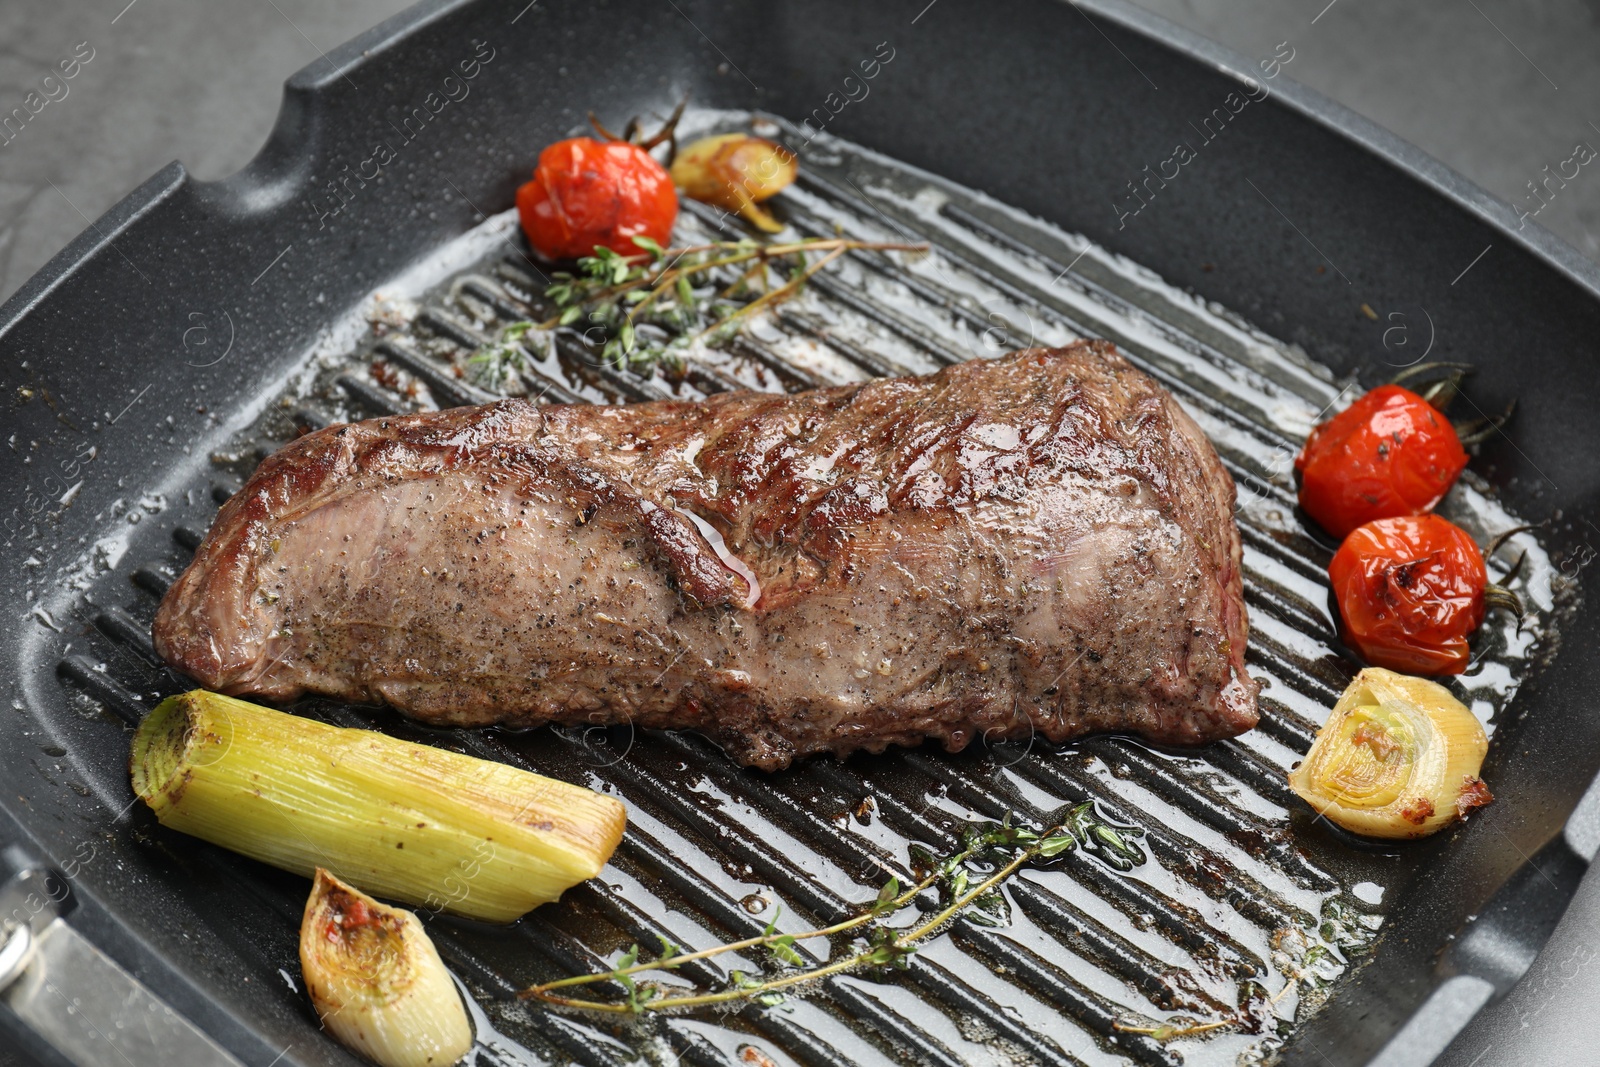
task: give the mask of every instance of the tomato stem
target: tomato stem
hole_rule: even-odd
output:
[[[647,138],[642,136],[642,127],[638,116],[631,117],[620,136],[612,132],[602,124],[593,111],[587,113],[588,120],[594,131],[607,141],[629,143],[648,151],[665,141],[671,142],[668,165],[676,154],[676,143],[675,132],[690,97],[685,93],[668,118],[656,133]]]
[[[1499,609],[1508,611],[1514,615],[1520,623],[1524,616],[1524,607],[1520,598],[1515,592],[1503,586],[1495,584],[1489,584],[1484,587],[1484,601],[1486,609]]]
[[[1516,401],[1514,397],[1504,411],[1497,416],[1487,416],[1456,427],[1461,443],[1465,446],[1481,443],[1501,432],[1505,424],[1515,411]]]
[[[1442,413],[1446,410],[1458,394],[1462,381],[1475,370],[1472,364],[1440,361],[1420,364],[1404,369],[1392,377],[1390,384],[1412,389],[1408,383],[1416,382],[1414,391],[1433,407]]]

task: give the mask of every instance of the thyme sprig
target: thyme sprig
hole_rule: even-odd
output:
[[[769,244],[747,239],[668,248],[645,236],[631,238],[640,251],[626,255],[598,245],[593,256],[578,259],[576,272],[555,272],[544,294],[556,310],[545,322],[513,323],[510,329],[549,331],[568,328],[581,334],[587,345],[600,348],[600,358],[610,364],[642,371],[659,362],[680,365],[694,343],[724,344],[742,329],[753,313],[797,296],[811,277],[846,252],[854,250],[927,251],[927,244],[883,243],[840,238],[810,238]],[[474,361],[497,346],[493,344],[473,357]]]
[[[743,1003],[772,1006],[784,1000],[784,990],[828,976],[863,969],[907,969],[920,944],[960,915],[984,925],[1003,925],[1010,916],[1000,887],[1020,869],[1082,847],[1124,871],[1146,860],[1143,852],[1133,840],[1144,832],[1136,827],[1112,827],[1100,819],[1087,801],[1067,810],[1043,833],[1014,825],[1010,821],[973,823],[963,833],[955,850],[941,857],[921,846],[912,847],[911,865],[916,881],[904,889],[894,876],[855,915],[825,927],[796,933],[777,934],[775,917],[760,935],[688,953],[663,938],[662,952],[655,960],[639,963],[639,946],[633,945],[610,971],[568,977],[530,987],[519,995],[560,1007],[616,1014],[636,1014]],[[725,988],[697,993],[681,993],[636,977],[644,972],[676,970],[688,962],[751,949],[766,949],[772,972],[759,978],[735,969]],[[833,962],[809,967],[793,946],[797,941],[857,932],[847,952]],[[935,915],[905,931],[884,922],[931,890],[938,890],[939,904]],[[569,997],[560,990],[607,981],[615,982],[625,990],[623,999],[607,1001]]]
[[[1162,1043],[1228,1029],[1259,1033],[1264,1020],[1270,1020],[1279,1003],[1293,991],[1305,996],[1321,990],[1347,970],[1352,958],[1369,950],[1375,933],[1375,918],[1364,915],[1338,899],[1325,901],[1320,919],[1308,927],[1286,926],[1274,932],[1272,962],[1286,978],[1283,987],[1269,997],[1262,983],[1252,978],[1241,983],[1237,1008],[1205,1021],[1182,1015],[1161,1021],[1132,1018],[1115,1020],[1111,1026],[1118,1032],[1143,1035]]]
[[[516,376],[529,370],[530,360],[521,340],[528,331],[535,328],[535,323],[520,320],[505,327],[496,340],[478,350],[467,360],[468,378],[473,384],[490,391],[503,393]]]

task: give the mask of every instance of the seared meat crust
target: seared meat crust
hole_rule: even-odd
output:
[[[153,628],[157,649],[174,666],[219,691],[287,701],[307,691],[387,704],[435,725],[620,723],[701,730],[743,763],[778,769],[800,756],[939,740],[955,751],[974,740],[1038,735],[1056,742],[1094,731],[1129,732],[1160,743],[1195,744],[1235,735],[1256,724],[1255,684],[1245,674],[1246,623],[1232,482],[1205,437],[1167,392],[1101,341],[956,365],[928,377],[884,380],[787,396],[749,393],[625,406],[539,406],[519,400],[326,428],[283,447],[222,510],[193,563],[166,595]]]

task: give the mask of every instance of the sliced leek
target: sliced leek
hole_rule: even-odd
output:
[[[382,897],[489,921],[508,922],[598,873],[620,840],[626,815],[622,803],[593,791],[503,765],[362,730],[339,728],[200,690],[164,700],[142,723],[132,745],[133,790],[153,809],[161,824],[308,877],[319,866]]]
[[[461,1059],[474,1045],[472,1029],[458,991],[420,921],[410,912],[386,906],[318,868],[302,921],[299,950],[308,994],[324,1027],[343,1044],[383,1067],[444,1067]]]
[[[734,211],[765,232],[775,233],[784,227],[757,205],[793,183],[799,169],[794,154],[772,142],[748,135],[735,133],[710,137],[694,142],[678,153],[671,166],[671,176],[675,184],[690,198]]]
[[[1487,749],[1487,737],[1475,716],[1438,683],[1370,667],[1359,674],[1342,695],[1303,762],[1289,774],[1290,787],[1319,813],[1343,828],[1368,837],[1415,838],[1429,835],[1494,799],[1478,777]]]

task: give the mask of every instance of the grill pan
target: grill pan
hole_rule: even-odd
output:
[[[7,645],[5,864],[63,871],[73,927],[242,1062],[350,1063],[316,1028],[296,984],[293,938],[305,883],[164,831],[127,805],[126,726],[181,682],[151,662],[146,628],[157,597],[261,448],[328,419],[484,399],[444,369],[532,299],[539,286],[501,211],[537,146],[572,132],[590,107],[606,117],[662,111],[687,90],[706,126],[758,109],[798,145],[804,116],[826,127],[803,151],[804,182],[783,204],[797,228],[931,239],[939,250],[918,264],[857,255],[689,389],[784,388],[933,366],[1030,341],[1109,335],[1170,386],[1212,434],[1242,487],[1254,672],[1271,679],[1259,732],[1196,752],[1162,753],[1117,740],[814,762],[780,776],[741,771],[692,735],[431,733],[382,713],[308,700],[304,713],[391,730],[618,791],[635,817],[607,875],[505,933],[444,919],[432,931],[496,1032],[480,1062],[744,1062],[750,1047],[783,1063],[1232,1062],[1243,1039],[1164,1045],[1114,1027],[1128,1012],[1200,1011],[1246,976],[1280,989],[1276,933],[1333,918],[1371,934],[1279,1052],[1287,1063],[1425,1062],[1487,1000],[1509,991],[1545,942],[1594,853],[1595,836],[1572,813],[1600,762],[1600,739],[1585,706],[1597,669],[1581,654],[1596,625],[1583,603],[1596,520],[1588,342],[1599,319],[1595,268],[1414,150],[1281,78],[1135,216],[1124,217],[1129,189],[1256,67],[1121,4],[1014,3],[996,11],[948,0],[933,6],[622,4],[423,4],[292,78],[277,131],[256,162],[232,179],[201,185],[171,166],[113,209],[0,310],[7,390],[6,616],[20,621]],[[1362,846],[1296,815],[1280,778],[1348,676],[1316,592],[1327,553],[1293,520],[1284,458],[1300,425],[1357,379],[1371,386],[1414,357],[1392,347],[1401,322],[1438,357],[1476,363],[1469,397],[1488,412],[1521,402],[1509,436],[1483,446],[1463,521],[1546,521],[1524,544],[1546,596],[1530,631],[1492,636],[1480,693],[1496,726],[1486,775],[1500,799],[1462,830],[1402,848]],[[622,1032],[513,1005],[517,985],[580,969],[659,932],[695,946],[760,929],[778,909],[827,922],[903,862],[908,839],[942,846],[963,819],[1087,798],[1113,821],[1144,826],[1149,863],[1125,876],[1088,857],[1015,887],[1011,931],[961,926],[897,980],[839,979],[791,1006]],[[558,354],[525,387],[560,400],[643,400],[673,386]],[[373,291],[418,295],[415,317],[364,340],[350,313]],[[895,51],[865,97],[834,113],[843,79],[883,41]],[[466,58],[481,61],[468,93],[419,119],[414,109]],[[378,182],[353,179],[380,140],[398,147]],[[412,398],[369,370],[375,357],[419,385]],[[692,212],[685,226],[715,230],[715,214]]]

